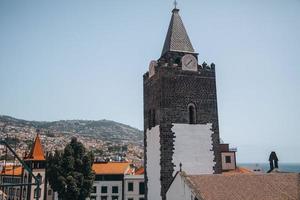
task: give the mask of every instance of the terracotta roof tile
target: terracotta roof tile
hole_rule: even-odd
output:
[[[1,175],[5,175],[16,176],[21,176],[22,174],[22,168],[23,170],[22,166],[15,166],[9,165],[11,166],[4,166],[1,172]]]
[[[138,175],[143,175],[144,173],[144,167],[141,167],[135,171],[135,174]]]
[[[220,174],[216,175],[186,175],[185,177],[188,183],[198,197],[199,199],[208,200],[300,200],[300,174],[294,173],[287,173],[265,174],[254,174],[246,174],[224,175]]]
[[[221,174],[227,175],[242,174],[246,174],[255,173],[249,169],[240,167],[238,167],[234,170],[232,170],[224,172]]]
[[[38,133],[35,139],[34,143],[31,150],[29,154],[26,158],[26,160],[39,160],[37,161],[45,160],[44,152],[43,149],[39,135]]]
[[[130,163],[126,162],[108,162],[106,163],[94,163],[92,167],[92,168],[95,172],[95,173],[99,175],[104,174],[124,174],[128,171],[130,167]]]

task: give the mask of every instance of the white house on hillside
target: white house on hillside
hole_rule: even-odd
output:
[[[139,170],[135,172],[130,166],[130,163],[126,162],[104,162],[102,163],[94,163],[92,167],[95,173],[95,180],[93,186],[93,190],[89,199],[92,200],[144,200],[144,178],[143,171]]]

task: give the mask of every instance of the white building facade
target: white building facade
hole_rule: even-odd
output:
[[[93,169],[95,173],[95,180],[93,186],[93,191],[88,199],[93,200],[144,200],[144,190],[145,192],[144,183],[144,174],[135,174],[135,170],[132,168],[130,163],[126,162],[108,162],[106,163],[93,163]]]
[[[124,192],[125,196],[124,195],[124,200],[144,200],[145,189],[144,182],[144,175],[125,175],[124,179],[125,181],[125,188]]]

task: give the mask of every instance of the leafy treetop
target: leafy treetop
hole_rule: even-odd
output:
[[[58,192],[58,198],[65,200],[83,200],[90,195],[94,179],[94,174],[92,170],[92,166],[94,158],[92,152],[87,152],[84,146],[81,142],[78,142],[76,138],[72,138],[71,142],[66,146],[63,152],[56,151],[54,154],[50,154],[47,159],[47,176],[52,189],[56,192]]]

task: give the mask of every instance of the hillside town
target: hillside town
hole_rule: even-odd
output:
[[[38,133],[35,138],[29,154],[24,157],[24,162],[30,167],[33,174],[41,180],[39,187],[33,184],[35,179],[20,162],[8,162],[1,163],[0,181],[0,185],[11,184],[17,184],[14,186],[1,188],[0,200],[36,199],[55,200],[59,199],[57,193],[52,190],[46,177],[46,166],[47,158],[42,146],[43,140]],[[122,199],[143,200],[145,192],[144,185],[144,167],[135,165],[133,162],[125,161],[99,161],[95,160],[92,167],[95,177],[91,194],[89,198],[91,200],[99,199],[104,200],[110,199],[115,200]],[[27,185],[18,186],[23,183]]]
[[[143,153],[143,141],[141,140],[141,136],[134,136],[139,133],[132,132],[132,138],[129,134],[129,139],[125,137],[120,136],[120,138],[114,139],[113,137],[101,138],[94,134],[87,134],[79,133],[75,131],[67,131],[51,130],[44,128],[40,128],[42,129],[38,129],[40,136],[43,141],[43,145],[46,153],[52,153],[56,151],[56,150],[61,151],[70,140],[72,137],[76,137],[79,141],[83,143],[87,149],[93,152],[97,160],[102,161],[131,161],[139,165],[142,165]],[[0,137],[6,139],[12,147],[14,147],[17,154],[21,157],[28,153],[28,149],[32,146],[33,142],[32,138],[34,138],[36,134],[37,129],[33,126],[27,125],[23,125],[19,120],[15,119],[13,124],[10,120],[10,122],[0,121]],[[0,152],[5,153],[5,147],[0,145]],[[109,130],[112,135],[117,131],[113,128]],[[135,130],[136,129],[129,129],[128,131]],[[68,126],[67,122],[65,126]]]

